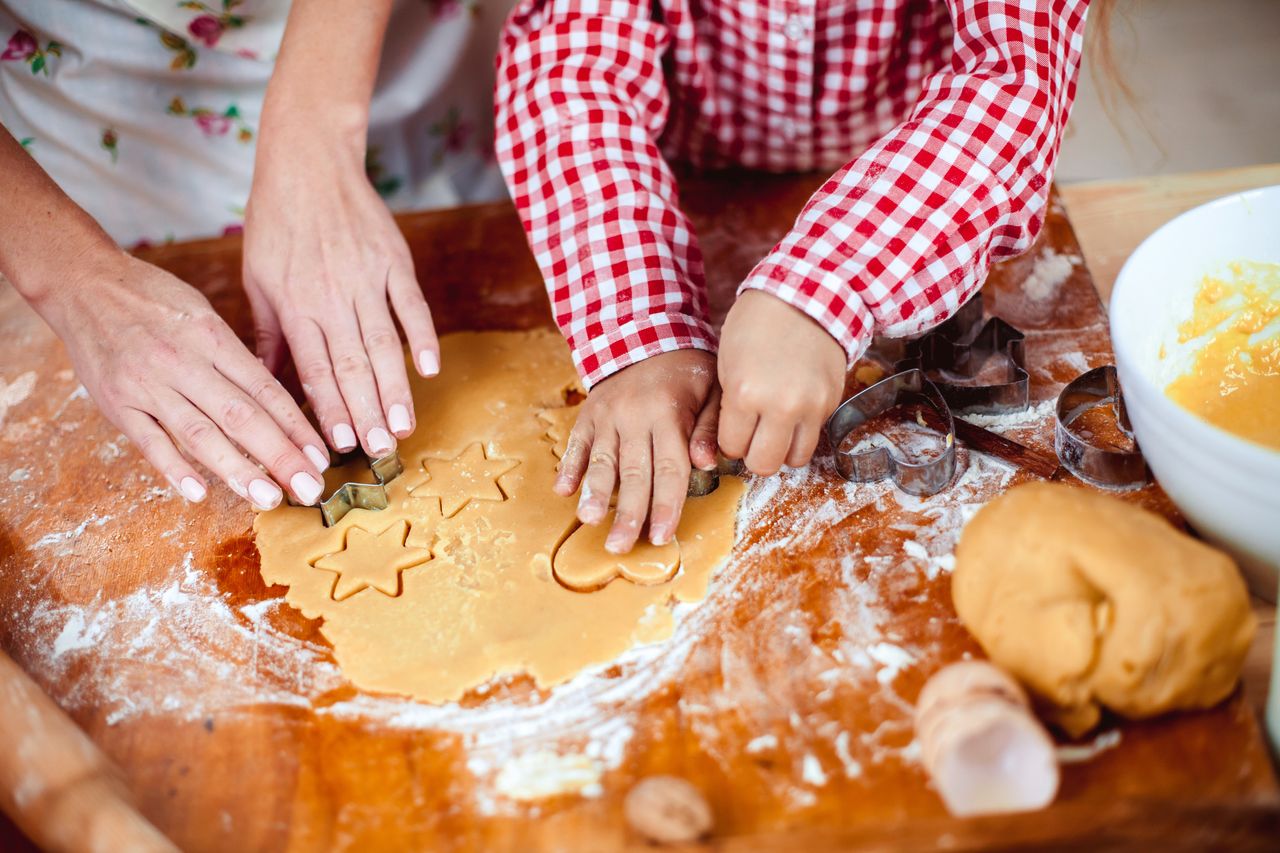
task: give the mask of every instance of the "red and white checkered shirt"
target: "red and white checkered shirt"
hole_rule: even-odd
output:
[[[837,169],[802,211],[791,231],[740,285],[773,294],[815,319],[839,341],[852,361],[862,354],[873,333],[901,336],[919,333],[948,317],[980,287],[990,262],[1028,249],[1040,229],[1060,137],[1075,89],[1088,0],[522,0],[508,21],[500,52],[497,91],[497,155],[550,291],[555,319],[568,339],[579,371],[590,385],[649,355],[680,348],[715,349],[715,336],[708,322],[702,260],[664,155],[707,167],[739,166],[769,170]]]

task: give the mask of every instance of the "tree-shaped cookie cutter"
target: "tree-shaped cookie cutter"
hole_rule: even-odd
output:
[[[983,322],[984,306],[980,291],[946,322],[923,337],[905,344],[902,358],[894,365],[897,372],[919,369],[935,384],[953,412],[999,414],[1028,408],[1030,399],[1030,377],[1025,368],[1025,334],[1001,318],[993,317]],[[977,384],[973,381],[992,357],[1003,358],[1006,368],[1003,378],[994,383]]]
[[[319,508],[324,526],[331,527],[337,524],[347,513],[356,508],[378,511],[386,509],[388,505],[387,485],[404,471],[404,466],[397,452],[393,451],[381,457],[367,459],[376,483],[346,482],[320,503]]]
[[[919,369],[909,369],[886,378],[857,393],[839,406],[826,423],[826,435],[834,455],[837,470],[844,479],[854,482],[874,482],[889,478],[902,490],[915,496],[926,497],[940,492],[951,483],[956,470],[955,426],[951,408],[937,385]],[[842,443],[860,426],[896,407],[921,403],[932,409],[938,423],[945,428],[943,449],[936,457],[917,461],[901,458],[890,448],[884,446],[862,451],[841,450]]]
[[[1149,469],[1132,433],[1115,365],[1106,365],[1086,372],[1067,384],[1060,393],[1056,404],[1055,451],[1064,467],[1080,479],[1092,485],[1113,490],[1130,490],[1143,487],[1150,479]],[[1132,445],[1132,449],[1100,445],[1076,424],[1083,415],[1099,407],[1110,407],[1116,428]]]

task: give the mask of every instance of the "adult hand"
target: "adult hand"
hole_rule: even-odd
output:
[[[359,442],[369,456],[381,456],[396,446],[393,437],[406,438],[415,428],[415,413],[399,334],[392,316],[393,311],[407,335],[419,374],[430,377],[439,371],[439,346],[430,313],[417,280],[408,246],[388,210],[369,183],[363,169],[363,139],[340,145],[334,135],[275,134],[274,141],[264,132],[246,218],[243,279],[255,319],[258,354],[268,368],[277,374],[291,353],[302,385],[329,442],[339,451],[352,450]]]
[[[606,518],[614,488],[618,487],[617,511],[604,547],[615,554],[631,551],[647,518],[650,539],[656,546],[668,543],[675,534],[687,492],[692,462],[706,469],[716,465],[715,438],[719,394],[715,379],[715,355],[690,348],[656,355],[631,365],[596,385],[586,398],[567,443],[554,486],[556,492],[567,497],[582,486],[577,515],[584,524],[599,524]]]
[[[241,342],[198,292],[169,273],[120,252],[114,252],[75,274],[44,307],[44,313],[65,343],[82,384],[109,420],[123,432],[185,498],[198,503],[206,497],[207,483],[192,462],[198,462],[226,482],[237,494],[261,508],[272,508],[282,500],[281,483],[302,504],[315,504],[322,491],[321,475],[328,464],[323,442],[288,393]]]
[[[743,459],[749,471],[762,476],[776,473],[783,463],[796,467],[809,463],[825,421],[840,401],[846,370],[846,355],[836,340],[808,316],[774,296],[760,291],[749,291],[741,295],[728,314],[721,334],[718,373],[723,395],[719,425],[719,446],[726,456]]]

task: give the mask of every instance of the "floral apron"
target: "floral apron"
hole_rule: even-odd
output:
[[[288,14],[289,0],[0,0],[0,121],[76,202],[86,209],[120,244],[128,246],[239,231],[249,191],[263,97]],[[388,29],[371,115],[366,171],[380,194],[396,209],[440,207],[504,197],[505,191],[492,154],[493,59],[503,19],[515,0],[397,0]],[[335,62],[354,62],[337,42],[332,46]]]

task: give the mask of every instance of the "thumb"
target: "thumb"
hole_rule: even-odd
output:
[[[718,446],[717,439],[720,410],[721,390],[718,382],[713,384],[707,399],[697,417],[690,438],[690,460],[695,467],[704,470],[714,469],[717,465]]]

